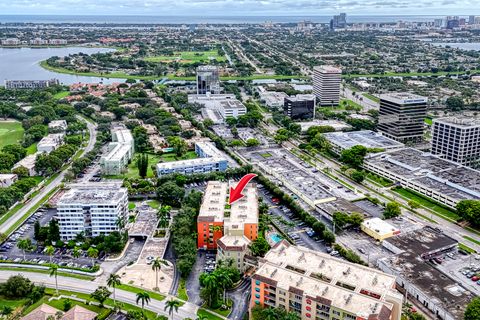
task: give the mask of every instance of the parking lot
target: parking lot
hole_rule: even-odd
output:
[[[431,262],[439,269],[453,278],[465,287],[480,296],[480,255],[468,255],[462,254],[457,251],[452,251],[452,252],[439,256]]]

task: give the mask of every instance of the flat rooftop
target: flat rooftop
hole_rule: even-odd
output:
[[[196,147],[200,148],[203,152],[204,153],[210,157],[223,157],[224,155],[215,145],[213,142],[207,141],[201,141],[195,143]]]
[[[401,231],[399,229],[387,222],[377,217],[378,218],[373,218],[366,220],[362,222],[362,225],[369,229],[374,231],[378,234],[381,235],[385,235],[393,233],[391,232],[398,233]]]
[[[428,98],[426,97],[407,92],[395,92],[391,93],[381,94],[380,97],[381,100],[386,100],[394,103],[401,104],[409,104],[426,103],[428,102]]]
[[[480,171],[475,170],[441,158],[440,157],[411,148],[400,149],[376,154],[372,154],[366,157],[365,162],[370,165],[390,171],[405,178],[407,180],[414,180],[418,183],[422,184],[429,188],[435,189],[452,198],[457,200],[468,199],[480,199]]]
[[[159,163],[156,165],[158,170],[159,169],[173,169],[191,167],[206,165],[217,163],[223,161],[228,161],[224,158],[218,157],[209,157],[207,158],[201,158],[182,160],[169,162]]]
[[[332,73],[336,74],[340,73],[341,75],[342,71],[340,68],[339,68],[332,66],[326,65],[322,65],[324,66],[316,66],[314,67],[314,71],[318,71],[322,73]]]
[[[218,102],[221,107],[225,109],[231,109],[229,110],[235,109],[242,110],[246,110],[246,108],[243,104],[243,103],[236,99],[228,99],[230,100],[226,100],[220,101]]]
[[[134,140],[130,130],[126,129],[116,129],[118,130],[113,130],[113,132],[116,136],[118,142],[124,144],[132,144],[132,143]]]
[[[480,127],[480,120],[475,118],[457,117],[444,117],[442,118],[435,118],[433,119],[433,123],[442,123],[452,125],[456,127],[463,128],[471,128]]]
[[[379,133],[373,131],[367,130],[361,130],[363,131],[341,132],[333,132],[325,133],[324,136],[333,144],[338,145],[342,149],[348,149],[356,145],[360,145],[364,146],[368,148],[376,148],[387,149],[400,148],[404,146],[404,144],[391,139],[384,136]]]
[[[131,145],[127,144],[123,144],[118,142],[114,142],[110,144],[114,146],[113,148],[108,154],[104,156],[104,160],[107,161],[118,161],[124,158],[126,154],[128,154],[131,150]]]
[[[247,184],[242,193],[245,197],[228,206],[228,199],[230,187],[235,187],[236,183],[228,184],[230,183],[215,181],[209,181],[205,190],[201,207],[199,213],[199,221],[219,222],[223,222],[226,229],[232,230],[243,229],[244,224],[250,223],[254,224],[258,223],[258,197],[256,184],[252,183]]]
[[[398,295],[394,288],[396,277],[377,270],[335,258],[327,254],[301,247],[292,246],[285,241],[281,241],[267,253],[264,259],[260,260],[261,266],[253,277],[255,280],[259,275],[259,279],[266,278],[274,281],[276,287],[287,290],[291,288],[302,291],[304,295],[315,297],[319,296],[330,301],[334,307],[345,310],[363,318],[369,318],[369,314],[378,314],[385,306],[389,311],[394,306],[384,300],[386,296]],[[378,295],[378,299],[362,294],[362,290]]]
[[[315,95],[311,94],[298,94],[294,96],[289,96],[289,97],[285,99],[287,99],[293,102],[304,101],[315,101],[316,98]]]
[[[337,120],[320,120],[317,119],[312,121],[307,121],[295,122],[301,126],[301,130],[302,132],[306,132],[310,127],[317,126],[329,126],[333,127],[336,131],[339,131],[348,129],[352,128],[350,125],[345,122]]]
[[[127,196],[127,189],[122,187],[117,183],[89,183],[85,184],[75,184],[69,185],[70,189],[63,194],[57,203],[57,206],[66,206],[79,204],[86,205],[116,205],[118,201]]]

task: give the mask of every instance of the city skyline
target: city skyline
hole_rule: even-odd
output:
[[[392,10],[395,10],[395,15],[418,15],[419,10],[428,9],[428,15],[445,15],[449,14],[466,15],[472,14],[472,9],[479,5],[476,1],[468,0],[435,2],[428,0],[413,1],[409,0],[398,0],[382,2],[374,0],[363,1],[347,0],[336,1],[332,0],[305,0],[293,2],[286,0],[269,0],[265,1],[245,0],[241,1],[221,0],[199,0],[193,1],[181,0],[173,3],[165,0],[137,0],[129,1],[121,0],[117,1],[107,0],[100,1],[86,0],[81,2],[72,0],[57,1],[49,0],[39,2],[31,0],[23,0],[6,3],[0,3],[0,12],[5,15],[33,14],[38,15],[52,14],[65,15],[143,15],[160,16],[169,15],[182,16],[186,15],[199,16],[285,16],[300,15],[330,15],[341,11],[350,14],[367,15],[391,15]],[[208,14],[205,14],[205,9],[208,9]]]

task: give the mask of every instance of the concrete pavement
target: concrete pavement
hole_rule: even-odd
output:
[[[42,188],[40,192],[0,226],[0,233],[6,234],[11,227],[20,219],[25,215],[41,201],[44,197],[61,184],[64,178],[65,174],[70,167],[70,165],[62,171],[60,173],[57,177],[46,186]],[[87,123],[87,127],[89,131],[89,140],[87,145],[84,149],[81,155],[83,155],[88,152],[92,150],[95,144],[96,140],[96,124],[90,123],[86,119],[82,117],[77,117]]]

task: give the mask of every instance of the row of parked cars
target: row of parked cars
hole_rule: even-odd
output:
[[[206,256],[206,258],[204,267],[204,271],[208,273],[210,273],[214,271],[216,267],[216,255],[213,253],[208,253],[207,251]]]
[[[33,228],[34,223],[39,219],[45,214],[47,209],[43,208],[39,208],[32,216],[27,219],[23,225],[19,228],[8,238],[6,240],[0,247],[0,252],[7,252],[15,246],[16,246],[17,241],[21,238],[32,228]]]

